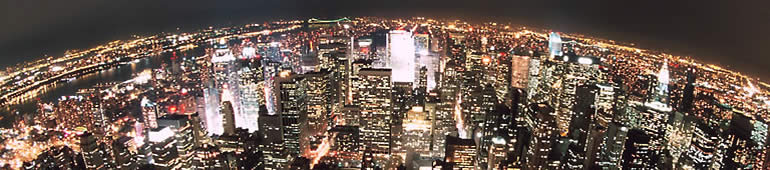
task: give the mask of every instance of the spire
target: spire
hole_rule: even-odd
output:
[[[668,65],[668,61],[664,60],[662,67],[657,76],[658,80],[658,85],[656,89],[655,88],[655,93],[653,93],[649,96],[648,101],[644,104],[650,107],[659,111],[667,112],[671,111],[671,107],[668,106],[669,98],[668,94],[669,90],[668,89],[668,85],[670,80],[669,75]]]
[[[664,60],[663,67],[662,65],[661,69],[658,74],[658,81],[660,85],[664,85],[662,84],[668,85],[669,81],[669,77],[668,64],[667,60],[668,59]]]

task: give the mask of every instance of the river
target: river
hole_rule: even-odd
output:
[[[40,102],[52,102],[57,100],[63,96],[67,96],[76,95],[77,89],[90,88],[99,83],[118,82],[126,81],[133,78],[135,74],[147,69],[153,69],[160,68],[164,62],[171,66],[172,59],[181,60],[181,58],[197,56],[201,56],[205,53],[202,46],[193,49],[182,52],[182,51],[167,52],[159,55],[155,55],[142,58],[137,62],[121,65],[108,69],[80,76],[76,79],[68,82],[60,82],[53,85],[49,85],[48,89],[37,96],[37,99],[24,101],[23,103],[9,106],[10,107],[0,108],[0,114],[3,118],[0,121],[0,128],[9,128],[19,119],[24,115],[31,116],[38,112],[37,104],[39,99]]]

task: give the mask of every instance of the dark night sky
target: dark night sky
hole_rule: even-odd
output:
[[[562,32],[576,32],[599,37],[635,43],[644,48],[661,49],[673,54],[688,55],[710,63],[717,63],[754,76],[761,76],[764,81],[770,80],[770,56],[764,52],[770,47],[770,0],[635,0],[629,1],[607,0],[473,0],[469,1],[449,0],[310,0],[306,1],[294,0],[217,1],[183,0],[162,1],[152,0],[0,0],[0,67],[45,54],[60,56],[65,49],[86,48],[115,39],[123,39],[132,34],[144,34],[171,31],[178,27],[188,30],[201,28],[211,25],[241,24],[275,18],[292,18],[350,16],[428,16],[489,21],[496,20],[549,28]]]

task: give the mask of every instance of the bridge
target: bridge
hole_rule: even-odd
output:
[[[345,22],[352,21],[346,17],[343,17],[345,18],[341,18],[332,20],[324,20],[313,18],[310,19],[306,22],[309,24],[326,24],[342,22]]]
[[[9,104],[13,104],[24,100],[23,96],[27,93],[40,87],[53,83],[60,80],[64,78],[75,77],[102,70],[116,66],[122,61],[119,60],[115,60],[107,63],[97,63],[89,65],[65,72],[49,78],[42,80],[36,82],[30,85],[25,86],[5,95],[0,98],[0,106],[5,106]]]

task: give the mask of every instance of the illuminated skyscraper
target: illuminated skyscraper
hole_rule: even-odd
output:
[[[526,161],[526,167],[530,169],[544,169],[548,162],[548,155],[551,153],[552,147],[558,136],[559,131],[556,126],[556,112],[552,107],[543,103],[539,104],[532,104],[530,107],[530,113],[527,121],[532,123],[529,128],[532,129],[532,136],[530,140],[529,151],[527,151]]]
[[[524,89],[528,88],[529,77],[530,71],[529,73],[530,63],[530,57],[528,56],[521,56],[515,55],[511,57],[511,86],[515,88]]]
[[[378,165],[383,168],[387,163],[386,161],[391,152],[391,147],[392,137],[391,133],[393,118],[391,97],[392,99],[392,94],[391,69],[360,69],[358,77],[359,77],[354,86],[358,89],[356,94],[354,94],[355,103],[360,106],[361,116],[361,130],[362,142],[364,146],[364,167],[373,167]]]
[[[179,160],[179,155],[174,131],[169,127],[159,127],[150,131],[148,135],[152,154],[151,164],[153,165],[153,168],[158,169],[166,170],[175,169],[179,168],[180,164],[178,164]]]
[[[307,118],[306,122],[307,126],[306,133],[311,136],[322,134],[327,128],[330,122],[329,118],[331,117],[330,112],[332,102],[332,93],[330,84],[331,74],[327,71],[320,72],[312,72],[301,75],[303,76],[302,83],[305,91],[299,91],[305,95],[305,99],[301,107],[306,107]]]
[[[422,156],[430,156],[431,147],[431,122],[429,118],[429,112],[425,111],[423,107],[414,107],[406,113],[403,123],[403,133],[401,137],[403,148],[404,153],[409,153],[414,152]],[[401,156],[406,157],[406,154]]]
[[[628,138],[625,143],[625,150],[621,153],[623,153],[622,160],[621,164],[623,168],[638,169],[651,169],[655,168],[652,157],[652,152],[650,152],[650,136],[645,131],[637,129],[631,129],[628,133]]]
[[[669,77],[668,62],[666,59],[663,63],[663,65],[658,73],[657,78],[657,84],[650,95],[645,105],[656,110],[663,112],[670,112],[672,109],[669,102],[669,91],[668,87],[670,79]]]
[[[300,142],[307,139],[301,139],[301,135],[304,128],[301,120],[305,115],[307,108],[304,104],[305,102],[304,85],[302,82],[302,77],[295,75],[287,75],[285,76],[281,76],[277,81],[279,89],[280,114],[283,132],[283,141],[285,149],[285,153],[291,155],[288,157],[292,158],[297,156],[301,153]]]
[[[420,27],[420,29],[415,31],[414,36],[415,50],[418,55],[424,56],[429,54],[430,40],[430,34]]]
[[[451,136],[446,136],[445,156],[444,161],[452,165],[452,170],[473,169],[476,167],[477,151],[476,145],[473,139],[463,139]]]
[[[159,118],[158,121],[159,126],[163,127],[167,127],[171,129],[174,133],[174,137],[177,142],[176,144],[179,157],[179,163],[181,168],[191,168],[193,155],[193,147],[195,138],[192,126],[187,115],[167,115],[166,116]]]
[[[414,40],[411,33],[407,31],[403,30],[392,30],[388,35],[388,51],[390,59],[390,66],[392,69],[392,82],[405,82],[414,83],[416,77],[415,52]]]
[[[220,92],[214,86],[214,81],[205,81],[205,86],[208,87],[204,89],[204,107],[205,107],[204,111],[200,114],[203,125],[207,131],[208,134],[213,135],[218,135],[224,133],[222,117],[218,109],[221,102]]]
[[[716,128],[708,126],[708,125],[699,121],[694,124],[695,127],[692,136],[692,140],[688,149],[680,162],[691,162],[690,166],[691,166],[697,169],[718,169],[718,164],[721,164],[721,160],[716,160],[716,152],[718,152],[718,144],[720,140],[718,133]]]
[[[131,150],[137,149],[133,141],[133,138],[125,136],[122,136],[116,140],[115,139],[112,143],[113,155],[115,159],[115,164],[117,169],[126,170],[132,170],[137,168],[137,161],[135,157],[136,154]]]
[[[622,167],[620,164],[622,160],[622,155],[626,141],[628,132],[628,128],[619,123],[611,123],[608,129],[605,134],[600,148],[598,162],[596,163],[600,168],[605,169],[619,169]]]
[[[239,87],[241,103],[242,110],[242,114],[238,115],[235,119],[236,126],[241,128],[248,129],[250,133],[258,130],[257,122],[259,110],[260,100],[261,95],[263,89],[257,83],[262,83],[261,76],[261,64],[259,68],[243,67],[240,72],[240,83]]]
[[[98,170],[107,169],[105,165],[106,163],[104,160],[105,156],[108,156],[103,149],[102,151],[96,138],[92,133],[88,132],[84,132],[79,135],[80,141],[80,148],[83,155],[84,162],[86,168],[90,169],[94,169]]]
[[[550,58],[552,58],[556,56],[561,56],[563,55],[562,50],[562,40],[559,34],[555,32],[551,32],[549,35],[549,39],[548,40],[549,42],[548,46],[550,51]]]
[[[235,134],[235,127],[236,129],[235,120],[234,109],[232,103],[229,101],[223,101],[221,105],[220,104],[220,109],[221,115],[225,116],[224,117],[223,121],[224,129],[224,134],[232,135]]]
[[[145,97],[141,100],[140,104],[142,108],[142,113],[143,117],[144,127],[149,128],[155,128],[158,126],[157,121],[157,105]]]
[[[536,96],[539,88],[540,88],[542,79],[541,72],[541,57],[539,56],[533,56],[530,60],[528,68],[528,80],[526,92],[527,92],[526,98],[531,100],[532,98]]]

